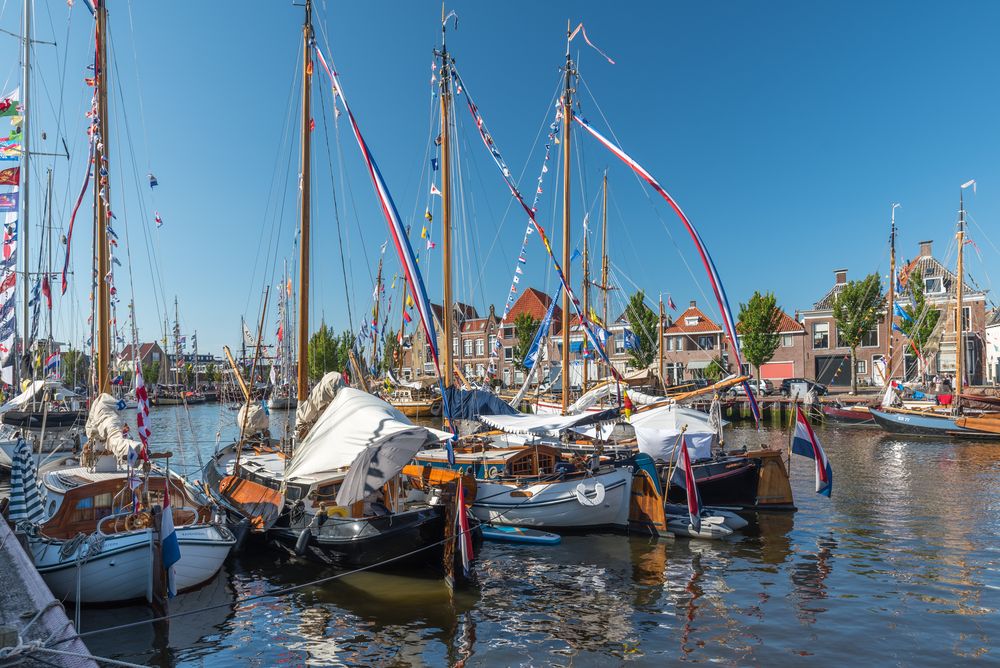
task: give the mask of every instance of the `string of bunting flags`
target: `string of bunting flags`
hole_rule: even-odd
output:
[[[7,384],[13,384],[16,331],[16,316],[15,312],[17,277],[18,197],[20,182],[20,165],[0,170],[0,184],[12,187],[8,193],[0,193],[0,210],[3,214],[2,260],[0,264],[0,379]],[[0,99],[0,117],[8,117],[15,129],[11,134],[19,136],[23,110],[19,103],[19,88]],[[0,160],[19,160],[21,153],[19,145],[14,151],[6,141],[0,149]]]

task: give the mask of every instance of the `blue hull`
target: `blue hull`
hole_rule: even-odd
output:
[[[484,540],[529,544],[554,545],[561,542],[561,537],[556,534],[528,528],[508,526],[495,526],[483,524],[481,528]]]
[[[955,418],[947,416],[918,415],[911,413],[888,412],[875,409],[870,409],[871,415],[882,429],[890,433],[916,437],[930,437],[984,439],[1000,440],[1000,435],[993,433],[960,427],[955,423]]]

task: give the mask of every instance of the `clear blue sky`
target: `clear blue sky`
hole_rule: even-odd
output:
[[[995,3],[758,3],[454,2],[460,22],[448,44],[514,172],[530,198],[542,157],[534,136],[552,118],[550,102],[563,58],[566,20],[583,21],[592,40],[618,62],[612,66],[578,40],[572,46],[592,96],[581,90],[582,113],[606,132],[597,101],[624,147],[668,188],[703,234],[736,307],[756,289],[774,291],[785,310],[807,308],[830,287],[834,268],[847,267],[852,277],[887,268],[888,204],[899,200],[900,257],[915,256],[917,240],[933,238],[942,257],[953,233],[959,183],[974,177],[980,186],[967,207],[979,225],[969,231],[983,255],[970,254],[970,271],[985,289],[998,256],[995,221],[1000,213],[1000,133],[997,128],[1000,6]],[[253,319],[264,280],[277,280],[282,258],[293,256],[297,162],[297,107],[297,62],[303,12],[289,2],[110,2],[116,68],[125,106],[113,101],[112,198],[120,235],[128,229],[141,339],[157,337],[164,302],[179,296],[184,331],[199,330],[202,351],[238,344],[240,315]],[[425,204],[431,51],[438,42],[440,5],[434,2],[317,2],[317,23],[324,24],[344,87],[404,217],[413,222],[416,245]],[[576,133],[581,162],[574,162],[574,244],[580,240],[583,213],[597,201],[601,171],[609,166],[611,258],[619,283],[673,296],[679,305],[710,293],[689,241],[670,210],[589,137]],[[347,316],[332,192],[338,197],[355,327],[370,303],[371,278],[386,228],[346,123],[335,134],[327,93],[327,133],[316,105],[313,316],[344,329]],[[35,47],[35,149],[52,151],[60,95],[72,162],[55,160],[55,224],[64,226],[81,183],[92,20],[81,0],[72,10],[56,0],[36,3],[36,39],[59,42]],[[502,308],[525,226],[461,107],[458,144],[468,218],[458,226],[458,299]],[[56,304],[56,338],[82,340],[86,315],[91,213],[89,194],[77,222],[72,290]],[[524,285],[555,288],[540,243],[532,236]],[[557,240],[554,169],[548,174],[539,219]],[[7,89],[19,81],[16,39],[0,34]],[[422,252],[432,295],[439,299],[440,255]],[[0,27],[17,32],[21,3],[7,0]],[[40,206],[46,160],[35,160],[33,201]],[[131,291],[124,268],[117,280],[126,300]],[[161,185],[150,194],[146,172],[154,171]],[[158,232],[151,223],[157,209],[166,223]],[[327,86],[317,67],[316,88]]]

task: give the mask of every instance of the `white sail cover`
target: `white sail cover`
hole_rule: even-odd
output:
[[[350,466],[337,496],[337,504],[343,506],[362,500],[400,472],[419,450],[429,447],[436,447],[451,435],[413,424],[399,411],[381,399],[357,389],[342,387],[296,450],[285,473],[286,483],[309,483],[321,481]]]
[[[677,447],[679,442],[680,430],[635,426],[635,432],[640,452],[647,454],[656,461],[670,462],[676,460]],[[685,439],[692,460],[703,459],[711,457],[714,434],[701,432],[685,432]]]
[[[558,436],[562,430],[574,428],[579,423],[594,420],[595,414],[591,413],[584,413],[578,415],[538,414],[532,415],[528,414],[480,416],[480,421],[493,428],[512,434],[544,436]],[[618,421],[617,417],[603,421],[602,424],[610,424]]]
[[[645,411],[639,411],[632,415],[630,422],[636,428],[644,427],[679,432],[682,427],[687,426],[687,434],[704,433],[714,434],[716,430],[711,425],[710,416],[706,413],[674,404],[668,404]]]
[[[42,396],[42,390],[49,389],[49,399],[61,401],[81,398],[80,395],[68,389],[56,380],[35,380],[30,383],[23,392],[11,399],[0,407],[0,413],[4,413],[10,410],[25,408],[36,396],[40,400]]]
[[[120,461],[126,461],[130,447],[135,447],[136,442],[125,436],[126,423],[121,414],[117,409],[118,400],[110,394],[102,393],[92,403],[85,428],[89,446],[96,451],[107,449]]]
[[[265,431],[269,429],[269,416],[263,405],[259,402],[243,404],[237,414],[237,419],[236,424],[238,429],[241,429],[244,435],[253,434]]]
[[[334,399],[340,389],[345,387],[343,376],[338,372],[329,372],[322,377],[317,385],[312,388],[307,399],[298,403],[296,411],[296,432],[300,439],[305,437],[309,430],[328,406]]]

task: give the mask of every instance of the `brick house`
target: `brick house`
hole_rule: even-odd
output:
[[[452,354],[454,362],[461,369],[468,380],[481,380],[485,378],[489,367],[490,353],[497,337],[498,318],[492,305],[487,316],[465,319],[456,329],[456,334],[453,338],[452,345]]]
[[[140,343],[134,352],[132,344],[126,345],[118,356],[118,369],[122,372],[131,372],[134,370],[133,365],[133,356],[139,361],[142,366],[148,366],[159,362],[164,369],[167,357],[162,348],[158,342],[151,342],[149,343]],[[146,379],[147,382],[155,382],[157,379]]]
[[[955,370],[956,343],[955,328],[955,292],[957,281],[955,274],[932,255],[932,241],[922,241],[919,245],[919,254],[914,260],[904,263],[900,269],[900,280],[905,290],[895,298],[901,306],[913,304],[906,286],[918,268],[922,277],[927,303],[941,312],[941,316],[923,355],[922,365],[903,334],[892,332],[893,360],[892,378],[915,379],[921,372],[929,374],[953,374]],[[850,349],[840,343],[833,311],[833,301],[847,283],[847,269],[835,270],[835,283],[825,296],[802,314],[802,321],[808,340],[806,353],[805,376],[831,386],[846,387],[850,385]],[[967,282],[964,287],[964,341],[967,380],[973,384],[981,384],[984,377],[986,338],[985,292],[973,289]],[[889,339],[887,329],[892,325],[886,320],[884,310],[877,325],[870,330],[857,350],[857,375],[860,385],[883,386]]]
[[[777,386],[785,379],[794,378],[811,377],[811,372],[807,374],[806,360],[809,341],[805,327],[796,319],[781,310],[781,319],[776,332],[780,337],[778,346],[771,360],[761,365],[760,372],[760,378],[770,380]],[[744,367],[745,372],[756,377],[757,369],[752,365],[745,362]],[[737,332],[741,327],[737,322]]]
[[[437,376],[431,352],[421,328],[418,326],[416,331],[412,334],[405,336],[403,343],[404,349],[401,373],[404,380],[413,380]],[[453,331],[456,335],[452,343],[454,361],[458,362],[458,357],[454,354],[457,344],[458,336],[465,322],[480,319],[479,314],[473,306],[456,301],[453,312]],[[440,304],[431,304],[434,321],[434,328],[438,341],[438,349],[441,350],[441,326],[442,308]]]
[[[722,327],[706,316],[697,306],[696,301],[692,300],[688,308],[663,329],[664,349],[664,380],[667,385],[676,385],[692,380],[705,377],[705,371],[716,358],[720,358],[728,370],[729,358]]]
[[[549,295],[534,288],[526,288],[511,307],[500,334],[500,340],[502,347],[498,360],[498,377],[504,386],[521,385],[524,381],[524,372],[515,368],[514,349],[517,344],[514,325],[516,318],[522,314],[527,314],[540,323],[544,318],[553,298]],[[554,307],[552,320],[544,348],[540,357],[542,361],[556,361],[561,359],[561,341],[554,338],[561,333],[562,310],[559,304]]]

